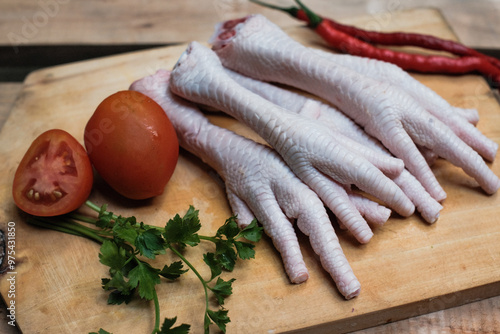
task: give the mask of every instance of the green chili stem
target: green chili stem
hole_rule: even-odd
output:
[[[294,17],[296,17],[299,9],[298,8],[293,6],[287,7],[283,7],[275,5],[260,1],[256,0],[251,0],[249,1],[272,9],[274,9],[279,10],[287,13]]]
[[[316,28],[323,20],[322,18],[307,7],[299,0],[295,0],[295,1],[306,14],[309,20],[309,26],[312,28]]]

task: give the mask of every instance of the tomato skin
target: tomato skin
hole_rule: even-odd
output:
[[[84,147],[72,136],[64,130],[52,129],[43,133],[36,138],[28,149],[21,161],[15,173],[12,190],[14,201],[20,209],[30,214],[40,216],[52,216],[64,214],[77,209],[86,201],[91,192],[93,181],[93,172],[91,164]]]
[[[146,199],[162,194],[176,167],[179,151],[179,144],[175,130],[163,109],[153,100],[140,92],[123,90],[109,96],[100,103],[86,125],[84,139],[85,145],[91,161],[97,171],[102,177],[115,191],[130,199]]]

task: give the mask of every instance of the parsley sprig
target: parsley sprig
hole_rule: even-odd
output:
[[[204,289],[205,297],[204,331],[209,334],[209,326],[214,323],[222,332],[226,333],[226,324],[230,322],[227,309],[223,306],[226,298],[232,294],[232,284],[236,279],[225,280],[220,277],[223,271],[232,271],[238,259],[250,259],[255,257],[254,242],[258,242],[262,235],[262,229],[255,220],[247,227],[241,230],[238,226],[235,217],[229,217],[213,236],[205,236],[198,234],[201,227],[198,211],[191,205],[183,217],[178,214],[168,221],[164,227],[153,226],[138,222],[134,216],[128,217],[118,216],[107,210],[107,205],[98,206],[87,200],[86,205],[99,214],[97,218],[75,213],[57,217],[31,217],[28,221],[33,224],[47,228],[91,239],[101,244],[99,255],[100,262],[109,268],[109,276],[101,280],[102,288],[109,292],[108,303],[116,305],[129,303],[135,295],[154,302],[155,310],[155,322],[152,334],[182,334],[190,332],[190,324],[175,325],[177,318],[165,318],[160,328],[160,309],[156,287],[164,279],[175,280],[190,270],[197,276]],[[215,251],[205,253],[202,258],[211,271],[210,278],[206,280],[184,255],[184,249],[197,246],[201,241],[212,242],[215,246]],[[156,268],[147,262],[168,251],[173,252],[180,260],[171,263],[160,268]],[[212,293],[218,305],[215,310],[210,307],[210,297]],[[110,334],[102,328],[98,332],[89,334]]]

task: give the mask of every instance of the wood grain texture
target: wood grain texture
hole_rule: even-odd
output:
[[[13,106],[13,104],[17,96],[20,92],[22,88],[22,84],[13,82],[11,83],[0,83],[0,129],[2,128]]]
[[[235,333],[300,330],[306,332],[350,331],[433,311],[498,294],[500,290],[498,260],[500,252],[496,241],[500,235],[497,215],[499,203],[498,195],[486,196],[462,173],[441,160],[434,170],[449,194],[442,217],[435,225],[429,226],[416,216],[404,220],[395,218],[376,231],[376,237],[367,245],[359,247],[347,233],[339,232],[344,250],[363,286],[362,296],[351,301],[342,300],[329,278],[321,269],[305,238],[301,236],[304,254],[313,277],[304,285],[290,285],[283,272],[281,262],[268,239],[258,245],[256,261],[246,263],[236,272],[235,295],[227,302],[232,322],[228,330]],[[131,327],[142,333],[149,330],[152,322],[151,304],[138,302],[126,307],[105,306],[105,296],[96,279],[107,274],[97,261],[97,245],[85,240],[36,229],[26,225],[10,199],[11,176],[24,151],[36,134],[51,127],[63,127],[81,140],[84,125],[95,107],[103,98],[117,90],[126,88],[133,80],[152,73],[158,68],[171,67],[184,49],[180,47],[160,49],[56,67],[36,72],[27,79],[13,111],[0,135],[1,154],[5,159],[4,171],[7,176],[0,185],[0,221],[15,220],[21,233],[19,240],[19,284],[23,289],[18,300],[21,306],[18,318],[20,326],[25,332],[88,332],[106,324],[108,330],[121,334]],[[149,202],[132,205],[117,198],[100,182],[91,197],[99,203],[106,202],[124,214],[132,213],[148,222],[160,224],[192,203],[201,211],[204,228],[214,230],[229,214],[222,187],[209,169],[192,156],[183,152],[177,170],[165,194]],[[500,110],[497,102],[482,79],[472,76],[452,78],[439,76],[416,76],[455,105],[478,108],[481,116],[480,129],[496,141],[500,142]],[[179,321],[199,324],[200,295],[193,278],[186,278],[180,285],[162,285],[160,293],[169,299],[162,300],[163,316],[179,315]],[[444,35],[451,34],[441,18],[435,11],[399,13],[394,20],[405,29],[422,31],[435,30]],[[312,37],[307,30],[294,28],[290,32],[299,38]],[[499,165],[495,163],[491,167],[499,174]],[[195,251],[189,254],[199,258],[201,252]],[[38,303],[31,297],[36,294],[40,298]],[[3,279],[0,291],[6,293]],[[109,324],[110,316],[118,321]]]
[[[105,1],[95,0],[48,0],[32,1],[2,0],[0,6],[0,45],[33,44],[69,44],[160,43],[185,42],[194,39],[206,40],[211,34],[214,24],[223,19],[233,18],[253,12],[263,13],[281,26],[288,27],[295,25],[295,20],[284,14],[255,5],[246,0],[210,0],[206,1],[190,0],[143,0],[131,2],[124,0]],[[391,26],[391,16],[409,9],[428,7],[440,9],[453,24],[452,28],[467,45],[478,46],[499,47],[498,30],[492,22],[499,22],[500,2],[493,0],[460,1],[452,0],[420,0],[388,1],[358,0],[354,1],[332,0],[308,0],[306,4],[312,9],[322,14],[342,21],[348,18],[367,14],[372,17],[370,28],[383,30]],[[268,2],[289,7],[294,2],[286,0],[268,0]],[[479,31],[482,39],[476,38]]]

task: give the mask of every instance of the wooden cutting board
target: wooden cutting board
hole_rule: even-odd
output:
[[[432,168],[448,194],[441,217],[435,225],[427,225],[417,214],[407,219],[393,217],[382,227],[375,230],[375,235],[368,245],[360,245],[347,233],[338,231],[342,246],[362,286],[361,296],[346,302],[338,293],[330,277],[322,269],[305,236],[299,235],[306,263],[311,271],[311,278],[302,285],[291,285],[284,272],[280,258],[267,237],[256,246],[256,259],[238,263],[237,269],[223,277],[235,277],[234,294],[225,302],[232,322],[228,326],[228,333],[274,333],[293,332],[316,333],[346,332],[429,312],[500,294],[500,200],[498,194],[487,196],[460,170],[442,160]],[[18,325],[24,333],[86,333],[103,328],[114,333],[150,333],[154,319],[153,303],[137,301],[121,306],[106,306],[107,294],[101,289],[100,279],[108,273],[98,260],[99,245],[85,239],[33,227],[25,223],[25,217],[15,206],[11,197],[12,177],[19,162],[34,137],[51,128],[63,128],[82,141],[84,125],[101,100],[118,90],[127,89],[131,82],[162,68],[171,68],[186,46],[180,45],[59,66],[34,72],[28,77],[8,119],[0,134],[0,151],[3,169],[0,187],[0,227],[5,231],[8,225],[15,225],[15,274],[2,273],[0,291],[6,302],[15,301]],[[116,195],[101,181],[97,180],[91,199],[98,204],[108,203],[111,210],[123,215],[132,215],[149,224],[162,225],[177,213],[183,214],[191,203],[200,211],[203,234],[212,234],[231,214],[222,185],[214,172],[194,156],[181,150],[178,166],[163,195],[151,200],[138,202],[126,201]],[[478,126],[483,133],[500,143],[500,106],[483,79],[472,75],[452,77],[432,75],[415,76],[456,106],[478,109],[481,119]],[[178,323],[192,323],[192,333],[201,333],[203,305],[203,290],[194,275],[188,274],[177,282],[161,284],[158,289],[163,317],[178,317]],[[430,33],[452,39],[453,35],[437,10],[419,9],[410,11],[387,13],[382,28]],[[321,41],[310,31],[298,26],[288,32],[303,42],[314,46]],[[250,135],[250,131],[229,118],[216,116],[213,121]],[[201,255],[211,247],[189,250],[186,255],[199,267],[205,269]],[[369,16],[353,19],[351,23],[368,24],[380,18]],[[15,276],[15,298],[9,297],[10,285],[6,279]],[[168,255],[159,259],[158,264],[171,262],[174,258]],[[490,167],[500,176],[500,163],[494,162]]]

